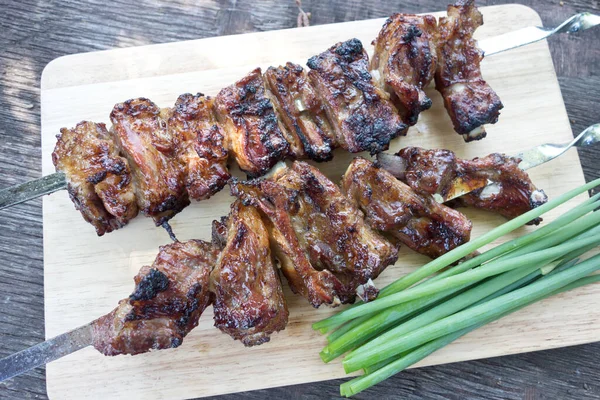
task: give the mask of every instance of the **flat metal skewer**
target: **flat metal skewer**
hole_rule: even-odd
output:
[[[594,27],[600,24],[600,16],[585,12],[574,15],[555,28],[539,27],[528,27],[491,38],[478,41],[478,45],[484,52],[484,56],[489,56],[512,49],[524,46],[547,38],[555,34],[562,33],[577,33]]]
[[[67,188],[67,184],[65,174],[58,172],[47,176],[1,190],[0,191],[0,210],[20,203]]]
[[[92,322],[43,342],[1,359],[0,360],[0,382],[21,374],[27,371],[50,362],[88,346],[92,345]]]

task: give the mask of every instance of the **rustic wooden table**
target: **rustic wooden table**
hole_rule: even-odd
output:
[[[110,2],[96,0],[74,1],[0,0],[0,160],[0,187],[16,184],[40,176],[39,79],[44,66],[54,58],[67,54],[231,34],[295,27],[298,10],[293,0],[227,0],[197,1],[175,0],[163,3],[146,0],[131,2],[120,1]],[[562,349],[410,370],[384,382],[358,398],[500,398],[600,398],[599,363],[600,343]],[[0,302],[0,358],[44,340],[42,229],[41,199],[0,211]],[[600,119],[600,29],[577,36],[561,36],[550,39],[550,47],[573,130],[577,132]],[[310,12],[312,25],[382,17],[398,12],[424,12],[442,10],[447,2],[431,0],[381,1],[373,0],[303,0],[303,10]],[[539,12],[546,26],[554,26],[576,12],[585,11],[600,13],[598,0],[519,0]],[[340,380],[224,396],[220,398],[305,398],[338,397]],[[24,375],[0,384],[0,399],[46,398],[44,368],[39,368]],[[600,177],[600,147],[579,152],[587,180]],[[480,6],[512,2],[479,0]]]

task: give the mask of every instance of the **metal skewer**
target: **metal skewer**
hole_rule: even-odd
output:
[[[92,322],[43,342],[1,359],[0,360],[0,382],[21,374],[27,371],[50,362],[88,346],[92,345]]]
[[[488,56],[536,42],[558,33],[576,33],[593,27],[600,24],[600,16],[589,13],[581,13],[573,16],[556,28],[534,27],[529,27],[492,38],[483,40],[478,42],[479,47],[483,50],[486,56]],[[65,189],[67,185],[64,174],[60,173],[55,173],[48,176],[0,190],[0,210],[32,199],[40,196],[52,193],[59,190]]]
[[[512,49],[524,46],[547,38],[558,33],[577,33],[594,27],[600,24],[600,16],[585,12],[572,16],[556,28],[538,27],[528,27],[491,38],[479,41],[478,44],[483,51],[485,56],[489,56]]]
[[[544,144],[518,154],[515,156],[522,160],[519,165],[521,169],[526,170],[547,162],[561,155],[574,146],[579,147],[586,147],[594,144],[600,142],[600,124],[594,124],[583,131],[574,139],[569,143],[560,145],[556,144]]]
[[[67,188],[66,176],[61,172],[57,172],[38,179],[32,180],[28,182],[0,190],[0,210],[20,203]]]

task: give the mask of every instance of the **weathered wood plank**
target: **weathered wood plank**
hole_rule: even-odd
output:
[[[0,4],[0,50],[0,187],[31,179],[40,175],[39,82],[42,69],[51,60],[62,55],[88,51],[290,27],[295,26],[297,11],[293,1],[209,1],[191,2],[180,0],[163,5],[147,0],[139,2],[115,1],[108,6],[105,1],[65,1],[3,0]],[[415,398],[445,398],[462,394],[477,398],[598,398],[600,394],[597,377],[600,372],[597,362],[600,343],[564,349],[408,371],[386,382],[367,394],[384,398],[402,397]],[[41,200],[0,211],[0,249],[3,259],[0,270],[0,356],[11,353],[44,339],[43,298]],[[599,31],[591,31],[580,37],[564,36],[551,39],[550,45],[566,104],[575,132],[596,121],[600,100],[600,62]],[[388,1],[368,0],[337,0],[333,1],[303,0],[303,8],[312,13],[311,23],[320,24],[386,16],[394,12],[424,12],[439,9],[444,3],[433,0]],[[557,0],[520,0],[538,11],[546,25],[555,25],[576,11],[600,12],[598,1],[565,0],[562,7]],[[10,399],[45,398],[44,369],[39,369],[0,385],[0,397]],[[337,396],[338,381],[245,393],[243,398],[284,397],[301,397],[316,398]],[[599,158],[600,148],[579,152],[587,179],[600,176]],[[479,1],[481,5],[508,3],[512,1]]]

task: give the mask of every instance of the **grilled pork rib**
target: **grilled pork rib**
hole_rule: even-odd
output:
[[[336,140],[341,148],[353,153],[364,151],[369,151],[374,154],[387,149],[391,140],[398,136],[406,134],[407,126],[401,119],[383,91],[377,87],[368,69],[368,57],[359,39],[352,39],[345,42],[340,42],[324,52],[309,59],[307,64],[310,69],[308,76],[321,99],[335,133]]]
[[[393,171],[394,175],[406,183],[417,192],[431,195],[438,194],[442,195],[467,190],[492,182],[490,186],[475,190],[450,202],[449,206],[469,206],[495,212],[508,218],[513,218],[547,202],[547,197],[543,191],[536,188],[527,173],[518,167],[520,159],[495,153],[482,158],[467,160],[457,158],[455,154],[448,150],[431,150],[415,147],[407,147],[396,153],[397,159],[386,157],[387,161],[379,163],[387,169]],[[537,224],[542,220],[538,218],[529,223]]]
[[[435,77],[436,88],[442,95],[445,107],[453,123],[455,131],[463,136],[466,142],[484,138],[486,134],[483,125],[496,123],[503,106],[498,96],[482,77],[480,67],[480,63],[483,58],[483,53],[478,47],[476,42],[473,38],[474,31],[483,24],[483,17],[474,4],[474,0],[460,0],[453,5],[448,6],[448,16],[440,18],[438,28],[438,65]]]
[[[208,243],[197,240],[185,242],[177,242],[161,247],[159,253],[152,266],[142,267],[135,279],[136,288],[128,298],[120,301],[118,306],[113,311],[93,322],[93,345],[102,354],[110,356],[122,354],[137,354],[153,350],[178,347],[189,332],[198,325],[198,321],[203,311],[211,302],[212,296],[209,290],[210,273],[216,262],[219,252],[215,247]]]
[[[371,227],[394,237],[416,252],[435,258],[469,241],[472,224],[464,215],[457,211],[436,202],[430,194],[418,194],[387,171],[376,167],[372,162],[362,158],[356,158],[348,168],[342,180],[341,187],[345,195],[358,207],[365,213],[366,221]]]
[[[197,200],[208,199],[224,187],[231,176],[227,167],[228,152],[224,146],[225,134],[218,124],[213,113],[214,105],[214,100],[199,93],[195,95],[189,94],[182,94],[177,100],[171,116],[168,121],[168,128],[174,136],[177,148],[177,156],[184,169],[183,173],[184,177],[185,187],[190,198]]]
[[[137,215],[138,209],[131,179],[131,173],[126,159],[120,156],[104,124],[98,124],[86,121],[78,123],[74,129],[62,128],[52,155],[52,159],[57,171],[64,172],[67,178],[69,196],[86,221],[92,224],[99,236],[124,226],[128,221]]]
[[[370,67],[374,75],[379,76],[379,85],[388,92],[393,103],[397,107],[405,122],[410,125],[416,124],[421,111],[429,109],[432,103],[423,90],[433,79],[437,64],[436,34],[437,24],[435,17],[430,15],[420,16],[408,14],[394,14],[386,22],[373,43],[375,47]]]
[[[185,187],[183,170],[177,158],[176,144],[172,133],[167,127],[167,122],[172,112],[171,109],[161,109],[148,99],[138,98],[115,105],[110,117],[113,124],[112,132],[115,142],[123,155],[127,158],[132,174],[136,200],[140,211],[154,219],[156,225],[160,225],[175,215],[189,204],[189,199]]]
[[[286,127],[282,130],[290,146],[290,152],[293,158],[298,159],[306,158],[317,161],[328,161],[333,157],[332,152],[337,145],[332,128],[327,117],[323,103],[310,83],[305,71],[301,66],[288,62],[285,66],[269,67],[263,76],[269,88],[270,96],[281,122]]]
[[[260,68],[257,68],[236,83],[221,90],[214,101],[219,121],[227,135],[227,147],[241,169],[251,176],[255,177],[264,174],[279,161],[283,160],[288,154],[289,147],[279,127],[277,118],[271,102],[267,96]]]
[[[303,162],[294,162],[291,168],[281,167],[268,179],[232,183],[232,193],[247,204],[255,205],[264,217],[268,227],[274,252],[281,264],[281,268],[293,291],[302,294],[315,308],[324,303],[332,305],[354,302],[357,287],[377,277],[385,267],[395,262],[397,255],[397,248],[365,224],[361,212],[346,199],[337,187],[315,168]]]
[[[213,223],[213,242],[223,248],[211,276],[213,289],[215,293],[214,312],[215,326],[235,339],[239,340],[246,346],[259,345],[269,341],[271,333],[285,329],[288,318],[288,312],[279,276],[274,266],[269,244],[268,232],[257,210],[251,206],[245,206],[238,200],[232,204],[229,216]]]

